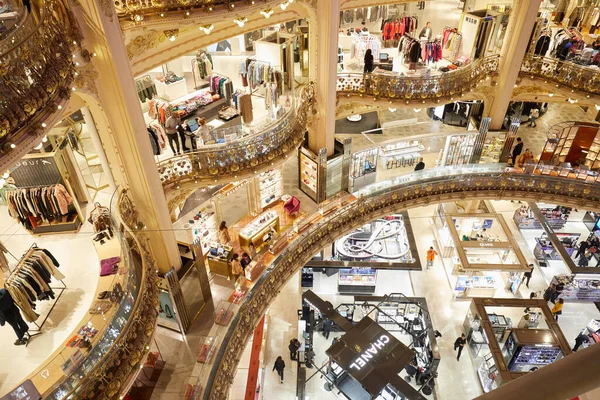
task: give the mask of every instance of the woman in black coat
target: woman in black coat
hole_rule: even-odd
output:
[[[283,383],[284,373],[285,363],[281,356],[278,356],[276,360],[274,365],[273,370],[277,370],[277,372],[280,377],[280,383]]]

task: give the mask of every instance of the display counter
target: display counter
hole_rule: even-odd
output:
[[[377,272],[375,269],[367,268],[354,268],[350,269],[339,269],[338,288],[339,293],[374,293],[376,288],[376,280]]]
[[[471,277],[462,275],[458,277],[455,287],[456,296],[465,298],[474,297],[493,297],[496,290],[496,280],[491,276],[473,276]]]
[[[239,231],[239,239],[240,247],[244,248],[248,248],[249,244],[252,243],[258,251],[263,244],[273,239],[273,238],[269,236],[269,233],[273,228],[277,234],[280,229],[279,214],[273,210],[269,210],[261,214]]]
[[[157,96],[168,101],[173,101],[179,98],[186,96],[188,93],[187,85],[185,79],[180,80],[172,83],[167,84],[163,82],[159,81],[155,79],[154,82],[156,86],[157,92]]]
[[[546,233],[543,233],[541,237],[535,239],[536,243],[534,250],[534,255],[538,261],[557,260],[562,260],[560,253],[554,247],[548,238]],[[562,244],[567,253],[570,257],[578,250],[577,244],[580,234],[576,233],[555,233],[555,234]]]
[[[571,211],[571,208],[558,206],[553,208],[539,208],[540,212],[544,215],[548,224],[551,229],[556,230],[562,229],[567,221]],[[541,223],[535,216],[532,210],[526,206],[522,206],[516,210],[513,219],[519,229],[543,229]]]
[[[209,248],[208,254],[207,256],[209,269],[211,272],[228,278],[232,276],[231,267],[230,262],[233,256],[233,248],[229,246],[216,243],[210,243]]]
[[[599,302],[600,300],[600,280],[597,275],[579,274],[574,275],[563,274],[555,276],[550,283],[563,286],[563,290],[560,296],[565,299]]]

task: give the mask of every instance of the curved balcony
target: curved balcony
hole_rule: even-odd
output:
[[[161,19],[165,17],[165,13],[178,13],[188,18],[191,14],[183,14],[186,12],[193,12],[194,17],[217,17],[227,13],[236,12],[232,18],[239,14],[243,14],[247,11],[253,12],[264,9],[267,6],[276,7],[284,1],[268,0],[255,1],[243,0],[197,0],[193,1],[185,0],[116,0],[114,4],[120,19],[125,20],[130,19],[136,23],[140,23],[144,20],[146,16],[156,18],[158,15]]]
[[[289,240],[287,247],[274,260],[250,291],[224,335],[210,374],[201,385],[205,388],[203,400],[226,399],[240,359],[257,323],[284,285],[312,256],[344,234],[372,220],[400,210],[435,203],[460,199],[511,199],[537,202],[542,201],[593,210],[600,209],[600,185],[586,181],[557,176],[539,176],[534,170],[530,173],[517,172],[509,173],[502,164],[479,165],[452,168],[440,168],[414,173],[371,185],[355,194],[358,199],[340,208],[318,221],[304,233]]]
[[[156,282],[156,266],[148,248],[135,234],[141,224],[131,201],[124,190],[118,197],[118,201],[110,207],[118,210],[118,216],[113,216],[115,237],[121,249],[120,273],[104,278],[103,287],[112,289],[118,282],[123,290],[123,297],[102,314],[87,314],[77,327],[90,323],[99,330],[88,351],[83,352],[84,358],[78,362],[73,360],[73,349],[63,345],[28,377],[45,399],[115,399],[128,390],[146,359],[148,348],[154,332],[158,315],[159,294]],[[63,374],[59,373],[69,360],[75,364]]]
[[[453,96],[458,96],[474,88],[479,84],[495,76],[499,63],[499,55],[492,55],[478,60],[464,67],[452,72],[443,73],[437,76],[406,76],[378,74],[346,73],[338,74],[337,89],[338,95],[345,95],[349,97],[353,95],[366,96],[383,99],[398,100],[435,100],[445,98],[449,99]]]
[[[304,134],[306,130],[308,111],[312,104],[314,89],[312,85],[308,85],[303,89],[297,102],[297,107],[292,107],[283,117],[264,127],[260,132],[242,138],[233,143],[204,146],[199,150],[170,158],[160,163],[158,167],[165,194],[180,189],[184,185],[199,187],[218,182],[226,182],[252,175],[264,168],[269,168],[285,159],[294,150],[298,147],[304,138]]]
[[[69,98],[75,69],[72,53],[76,43],[80,43],[79,32],[73,17],[61,0],[49,0],[39,4],[34,0],[31,4],[31,12],[27,12],[22,23],[11,32],[0,44],[0,169],[17,160],[34,146],[33,139],[43,134],[43,122],[51,115],[56,112],[59,105]]]
[[[564,85],[570,88],[591,94],[600,95],[600,71],[596,68],[592,68],[575,64],[571,62],[565,62],[558,60],[541,57],[526,55],[522,64],[520,75],[543,78],[544,80],[553,82]]]

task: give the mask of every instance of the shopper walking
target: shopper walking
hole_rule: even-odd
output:
[[[322,324],[323,328],[323,333],[326,339],[328,339],[330,334],[333,322],[328,318],[325,318]]]
[[[273,370],[276,370],[280,378],[280,383],[283,383],[284,375],[285,363],[282,357],[278,356],[274,364]]]
[[[463,348],[466,343],[466,337],[464,333],[454,341],[454,350],[457,350],[458,348],[457,361],[459,361]]]
[[[438,255],[438,254],[434,249],[433,247],[430,247],[428,251],[427,249],[427,254],[426,258],[427,262],[426,266],[427,268],[428,269],[433,266],[433,263],[436,255]]]
[[[557,293],[555,284],[551,284],[546,290],[544,293],[543,298],[544,300],[548,302],[550,301],[554,302],[555,296]]]
[[[583,254],[585,254],[586,250],[591,247],[589,246],[591,245],[589,239],[588,240],[582,241],[579,245],[577,252],[574,258],[577,259]]]
[[[539,117],[540,116],[539,111],[539,109],[535,108],[531,110],[530,117],[529,126],[532,127],[536,127],[536,121]]]
[[[578,261],[578,266],[581,267],[586,267],[589,265],[589,261],[588,257],[586,253],[582,253]]]
[[[527,272],[525,272],[524,277],[526,280],[526,287],[529,288],[529,283],[532,276],[533,270],[534,270],[534,266],[533,264],[529,264],[530,270]]]
[[[558,316],[562,314],[562,312],[564,301],[562,298],[559,298],[557,302],[552,309],[552,313],[554,316],[556,321],[558,321]]]
[[[512,156],[512,165],[515,166],[515,163],[517,158],[522,152],[524,144],[523,143],[521,138],[519,137],[517,137],[516,141],[518,142],[517,143],[513,149]]]
[[[576,352],[579,347],[584,343],[588,343],[591,341],[590,340],[589,336],[585,334],[585,331],[583,331],[579,333],[575,340],[575,345],[572,350],[574,352]]]
[[[374,67],[374,57],[373,57],[371,49],[367,49],[365,53],[364,60],[364,73],[370,73],[373,71]]]
[[[297,359],[298,351],[301,345],[300,341],[298,339],[294,338],[295,339],[291,339],[288,348],[290,352],[290,356],[291,360],[295,360]]]

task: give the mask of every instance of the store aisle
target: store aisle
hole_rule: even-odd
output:
[[[454,300],[448,279],[444,270],[443,260],[439,255],[434,261],[434,265],[429,270],[410,272],[412,284],[414,288],[415,296],[426,298],[431,317],[433,328],[441,333],[442,337],[437,339],[441,359],[438,371],[436,391],[438,400],[461,400],[473,398],[482,393],[477,379],[475,369],[470,352],[465,349],[462,353],[460,361],[456,361],[456,353],[453,348],[454,341],[463,331],[462,326],[471,301],[465,300]],[[434,226],[431,218],[434,214],[436,205],[409,210],[409,215],[413,226],[423,227],[415,237],[416,243],[421,260],[426,260],[426,250],[433,245],[436,251],[440,252],[434,239],[432,230]]]

